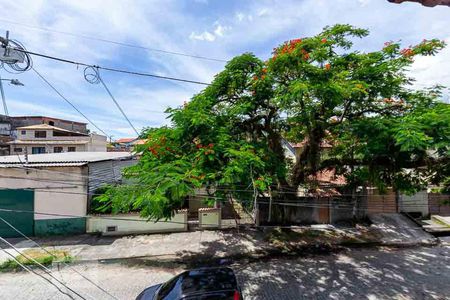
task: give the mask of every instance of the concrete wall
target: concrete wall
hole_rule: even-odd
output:
[[[410,196],[401,194],[399,200],[399,208],[401,212],[416,213],[421,213],[422,216],[426,216],[429,214],[428,203],[428,194],[426,190],[424,190]]]
[[[0,168],[0,188],[15,189],[33,189],[35,192],[34,205],[35,215],[34,213],[35,226],[37,235],[42,235],[44,231],[39,228],[46,228],[51,231],[45,234],[65,234],[80,233],[84,231],[83,226],[83,219],[86,215],[87,209],[87,185],[86,178],[82,177],[87,175],[87,167],[47,167],[49,168],[34,169]]]
[[[277,201],[272,202],[272,210],[271,219],[269,223],[269,198],[258,198],[258,206],[256,219],[258,225],[272,224],[275,225],[287,225],[322,224],[351,221],[355,215],[353,213],[354,201],[351,197],[299,197],[296,199]],[[356,218],[363,218],[366,214],[364,204],[361,200],[360,203],[358,202],[355,213]]]
[[[199,227],[202,229],[207,229],[220,228],[221,226],[221,209],[219,208],[202,208],[198,210],[199,220]]]
[[[187,218],[187,210],[182,210],[175,214],[173,218],[169,220],[160,220],[159,222],[149,221],[145,218],[141,218],[138,214],[99,215],[91,215],[87,217],[86,232],[91,233],[101,233],[104,235],[118,235],[142,233],[152,233],[175,232],[188,231]],[[108,226],[111,229],[115,229],[115,231],[108,231]]]
[[[96,152],[106,152],[107,142],[107,137],[102,135],[99,135],[94,133],[90,135],[90,141],[88,145],[87,143],[87,150],[85,151]]]
[[[262,197],[258,199],[257,207],[258,206],[256,219],[259,224],[257,225],[274,224],[280,225],[303,224],[312,224],[319,223],[319,210],[313,199],[301,198],[297,200],[292,200],[274,201],[272,205],[271,217],[269,222],[269,198],[264,198]]]
[[[46,153],[54,153],[54,147],[60,147],[64,148],[62,152],[69,152],[69,147],[75,147],[75,151],[73,152],[82,152],[86,151],[87,147],[87,145],[79,144],[55,144],[51,143],[53,144],[46,144],[38,145],[34,144],[16,145],[11,145],[10,147],[10,151],[12,155],[18,154],[22,155],[25,154],[25,147],[26,149],[28,154],[31,155],[32,153],[32,148],[35,147],[45,147],[46,149]],[[21,148],[22,150],[21,152],[17,152],[13,150],[16,148]]]

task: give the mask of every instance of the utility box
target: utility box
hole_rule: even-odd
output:
[[[202,229],[216,229],[220,228],[221,222],[221,209],[219,208],[201,208],[198,210],[199,220],[199,227]]]

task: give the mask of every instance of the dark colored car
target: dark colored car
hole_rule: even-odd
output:
[[[140,293],[136,300],[192,300],[196,299],[203,300],[241,300],[243,299],[233,270],[227,267],[221,267],[219,268],[203,268],[186,271],[176,276],[165,283],[149,287]]]

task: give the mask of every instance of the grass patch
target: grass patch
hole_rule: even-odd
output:
[[[61,262],[69,263],[73,261],[73,257],[71,257],[67,251],[61,250],[49,250],[50,254],[42,250],[33,249],[29,249],[21,252],[29,258],[27,258],[22,255],[16,255],[16,260],[12,259],[9,259],[0,264],[0,272],[17,271],[22,269],[18,262],[19,262],[23,265],[30,266],[37,266],[37,263],[35,261],[45,266],[51,265],[52,263]]]

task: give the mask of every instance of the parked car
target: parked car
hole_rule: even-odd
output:
[[[235,275],[232,269],[227,267],[221,267],[217,268],[201,268],[186,271],[176,276],[165,283],[152,286],[142,291],[135,300],[192,300],[196,299],[203,300],[243,300]]]

